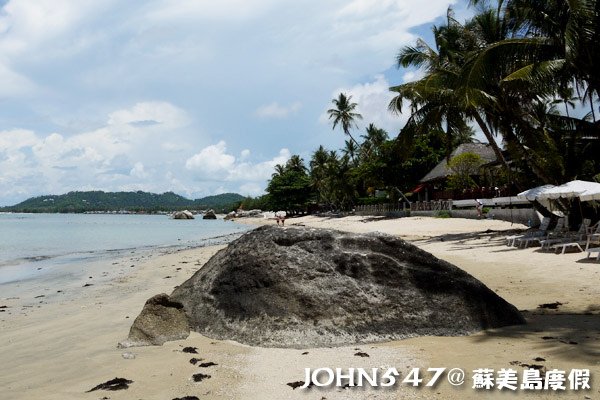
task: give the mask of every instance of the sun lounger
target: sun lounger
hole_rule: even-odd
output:
[[[590,244],[600,240],[600,222],[592,227],[588,227],[591,221],[586,219],[582,223],[578,232],[569,239],[564,239],[560,242],[547,246],[551,249],[555,250],[557,253],[564,254],[568,248],[575,248],[582,252],[590,250]],[[552,239],[549,239],[543,242],[549,243]],[[583,240],[585,236],[587,240]],[[585,245],[585,249],[581,246]],[[590,253],[588,253],[589,258]]]
[[[564,234],[564,236],[559,233],[558,237],[554,237],[542,240],[539,241],[541,246],[541,250],[557,249],[557,245],[558,246],[570,244],[571,245],[566,247],[574,247],[574,242],[585,244],[584,238],[586,237],[591,221],[590,219],[584,219],[581,224],[577,232],[572,232]]]
[[[596,260],[600,260],[600,247],[597,247],[593,248],[589,248],[585,250],[587,253],[587,258],[591,258],[590,257],[592,253],[597,253]]]
[[[538,230],[530,231],[522,235],[514,235],[506,237],[507,242],[507,246],[512,247],[516,245],[516,241],[519,239],[531,237],[543,236],[545,235],[551,221],[550,217],[544,217],[541,222]]]
[[[567,248],[575,247],[576,248],[581,252],[583,252],[583,248],[580,246],[585,245],[586,241],[581,241],[579,242],[566,242],[558,244],[551,246],[552,250],[553,248],[558,255],[559,250],[561,250],[560,254],[564,254],[565,253]]]
[[[587,231],[587,242],[585,247],[585,251],[586,251],[590,248],[592,244],[600,244],[600,221],[598,221],[595,225],[588,228]]]
[[[559,218],[555,227],[552,232],[551,232],[546,235],[542,235],[527,237],[520,238],[515,240],[518,247],[526,248],[532,243],[539,243],[540,241],[549,239],[556,235],[560,235],[564,233],[565,222],[565,218]]]

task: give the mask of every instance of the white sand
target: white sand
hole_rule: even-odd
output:
[[[295,350],[257,348],[212,339],[193,333],[187,340],[171,342],[159,347],[118,349],[115,344],[126,337],[131,323],[149,297],[160,292],[170,293],[174,286],[183,282],[222,246],[207,247],[137,260],[123,259],[116,266],[109,262],[93,266],[94,277],[66,287],[39,287],[22,291],[18,299],[6,299],[7,295],[0,293],[0,304],[9,306],[0,316],[0,399],[153,399],[171,399],[188,395],[203,398],[269,399],[297,398],[318,399],[374,398],[475,399],[483,394],[471,389],[472,381],[457,389],[444,380],[435,387],[413,389],[400,384],[392,389],[293,389],[285,383],[304,380],[304,368],[329,367],[395,367],[404,374],[414,367],[459,367],[469,371],[476,368],[513,368],[521,372],[523,368],[513,363],[542,364],[548,369],[590,368],[592,375],[592,391],[562,393],[561,398],[600,399],[600,263],[587,261],[582,253],[559,255],[540,253],[536,248],[520,250],[507,248],[502,241],[503,236],[483,233],[489,229],[496,231],[520,228],[501,221],[419,218],[389,219],[368,221],[359,217],[332,219],[305,217],[286,220],[286,225],[299,224],[358,232],[380,231],[410,239],[417,245],[471,273],[525,313],[530,323],[525,326],[505,328],[464,337],[423,337],[388,343],[350,346],[340,348]],[[115,377],[123,377],[135,381],[127,391],[84,393],[98,384]],[[536,399],[555,398],[554,392],[528,393],[519,390],[515,397]],[[189,363],[192,356],[219,364],[208,368],[200,368]],[[538,304],[562,302],[558,310],[537,310]],[[197,384],[191,381],[192,374],[200,372],[212,376]],[[187,354],[180,351],[183,346],[198,346],[198,355]],[[507,398],[510,394],[496,390],[484,395],[493,398]],[[135,353],[136,359],[128,360],[121,356],[125,352]],[[356,349],[369,354],[368,358],[355,357]],[[257,219],[242,221],[248,223],[276,223]],[[84,282],[93,282],[94,286],[82,288]],[[545,361],[532,361],[541,356]]]

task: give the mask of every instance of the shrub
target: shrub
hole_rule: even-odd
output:
[[[436,217],[439,218],[451,218],[451,214],[450,211],[445,210],[441,210],[437,212]]]

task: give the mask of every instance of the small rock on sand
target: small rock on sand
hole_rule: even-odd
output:
[[[98,390],[107,390],[111,391],[122,390],[128,389],[130,384],[134,382],[133,381],[123,378],[114,377],[116,378],[100,384],[86,392],[90,392]]]
[[[192,375],[192,378],[194,382],[201,382],[202,380],[211,378],[211,375],[204,374],[200,373]]]
[[[207,362],[205,363],[200,363],[198,366],[202,368],[206,368],[211,366],[215,366],[219,364],[212,362]]]
[[[195,347],[187,346],[182,349],[182,352],[186,353],[197,354],[198,354],[197,349],[197,347]]]

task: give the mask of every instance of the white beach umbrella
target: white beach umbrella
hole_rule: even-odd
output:
[[[578,180],[574,180],[547,190],[540,194],[538,197],[542,199],[548,199],[571,198],[579,197],[583,194],[588,190],[593,188],[594,182],[584,181]]]
[[[516,196],[518,197],[516,198],[523,199],[530,201],[534,201],[538,196],[546,191],[555,187],[554,185],[546,184],[548,185],[544,185],[533,188],[520,193]]]
[[[580,200],[583,201],[594,201],[592,200],[600,201],[600,183],[592,182],[588,182],[588,189],[580,195]]]

